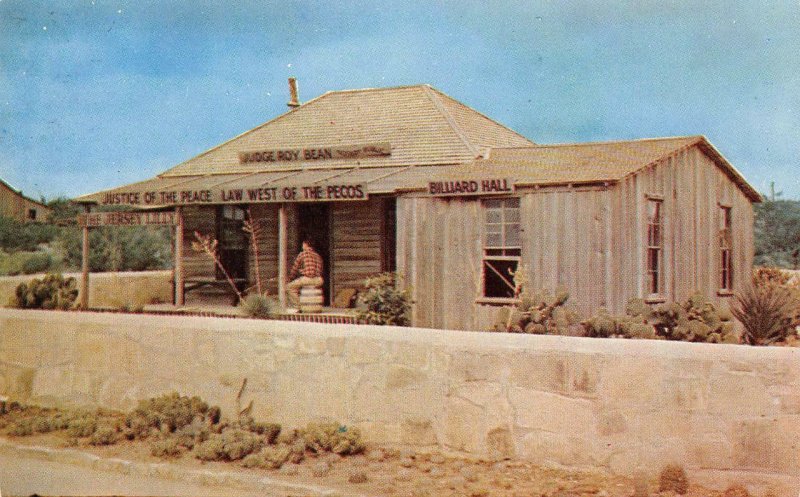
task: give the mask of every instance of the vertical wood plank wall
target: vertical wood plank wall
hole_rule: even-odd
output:
[[[734,234],[734,289],[739,290],[749,277],[753,256],[753,212],[751,203],[734,183],[696,146],[607,188],[519,190],[523,234],[522,260],[529,272],[530,286],[534,289],[564,287],[571,293],[570,301],[582,315],[588,316],[605,306],[613,313],[623,313],[628,299],[645,296],[647,194],[663,197],[663,295],[668,301],[683,300],[697,289],[717,303],[726,303],[731,297],[719,296],[719,253],[718,230],[721,203],[732,207]],[[414,323],[418,326],[455,329],[483,329],[492,322],[496,308],[480,304],[483,224],[480,201],[469,199],[447,199],[400,197],[397,202],[398,232],[397,261],[399,270],[405,273],[415,296]]]
[[[662,196],[664,200],[664,247],[665,287],[664,296],[669,300],[682,300],[695,291],[699,291],[718,303],[727,303],[731,297],[717,295],[720,284],[720,257],[718,233],[720,222],[720,205],[731,207],[733,220],[734,290],[739,290],[748,281],[753,259],[753,211],[752,204],[736,185],[699,147],[693,147],[671,157],[636,175],[621,185],[623,190],[630,190],[634,188],[633,184],[639,184],[642,191]]]
[[[381,235],[383,208],[382,198],[371,198],[365,202],[331,202],[330,250],[332,261],[331,271],[332,287],[332,297],[342,288],[362,288],[364,279],[381,272]]]

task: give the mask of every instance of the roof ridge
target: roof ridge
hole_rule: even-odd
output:
[[[430,85],[425,85],[432,91],[459,105],[460,105],[473,112],[492,123],[497,125],[511,132],[537,146],[537,144],[517,131],[495,120],[481,112],[434,87]],[[503,148],[501,147],[488,147],[491,148]]]
[[[430,84],[424,83],[418,83],[420,84],[402,85],[387,87],[374,87],[350,89],[334,90],[329,90],[322,94],[321,97],[328,94],[347,93],[367,92],[380,91],[385,91],[402,89],[419,88],[432,88]]]
[[[423,91],[438,110],[443,116],[452,129],[465,145],[472,155],[474,159],[479,153],[477,146],[472,144],[464,131],[458,124],[450,112],[445,108],[444,104],[440,101],[438,96],[434,94],[433,89],[429,86],[424,86]]]
[[[514,149],[537,148],[569,147],[582,146],[604,145],[609,144],[636,143],[658,141],[665,141],[678,140],[693,139],[698,141],[705,137],[702,135],[686,135],[684,136],[660,137],[620,140],[599,141],[587,142],[562,143],[546,144],[539,144],[529,147],[518,146],[516,147],[491,147],[494,149]]]

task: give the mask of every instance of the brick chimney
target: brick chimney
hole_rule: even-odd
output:
[[[289,86],[290,96],[290,100],[287,104],[290,110],[291,110],[300,106],[300,103],[298,97],[297,79],[291,76],[288,80]]]

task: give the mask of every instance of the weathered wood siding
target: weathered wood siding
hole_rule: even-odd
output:
[[[331,236],[330,247],[331,260],[332,297],[342,288],[362,288],[365,278],[381,272],[383,204],[382,198],[371,198],[367,202],[331,203]]]
[[[480,279],[482,244],[482,231],[480,202],[472,200],[401,197],[397,201],[397,270],[404,274],[415,302],[413,319],[418,326],[451,329],[478,329],[479,314],[476,309],[476,300],[480,287]]]
[[[604,306],[614,313],[622,313],[628,300],[635,297],[648,298],[646,286],[647,200],[649,195],[662,199],[662,258],[663,298],[667,301],[682,300],[697,290],[719,303],[726,303],[731,297],[718,293],[720,284],[720,256],[718,232],[721,204],[732,208],[733,224],[734,290],[739,290],[749,277],[753,258],[753,211],[751,202],[720,168],[696,146],[664,160],[614,185],[594,188],[546,188],[519,191],[522,226],[522,264],[526,266],[531,289],[563,287],[571,293],[570,301],[582,315],[589,316]],[[398,235],[397,252],[398,269],[405,273],[414,295],[414,323],[418,326],[454,329],[483,329],[491,323],[497,308],[480,303],[483,230],[483,212],[479,200],[401,197],[397,202]]]
[[[663,233],[664,297],[668,300],[681,300],[698,290],[719,304],[729,301],[730,296],[720,295],[720,258],[719,231],[721,212],[720,206],[731,207],[733,223],[733,275],[734,290],[740,290],[749,278],[753,259],[753,209],[750,201],[737,186],[700,148],[694,146],[658,163],[623,182],[618,193],[625,198],[635,194],[641,214],[636,220],[638,227],[636,243],[643,248],[637,252],[643,256],[646,239],[646,195],[651,194],[663,197]],[[645,295],[644,259],[638,272],[629,271],[625,273],[625,297]]]

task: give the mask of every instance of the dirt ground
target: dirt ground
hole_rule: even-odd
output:
[[[278,470],[248,469],[235,462],[203,462],[196,459],[190,453],[165,461],[190,469],[202,469],[268,476],[273,479],[294,483],[307,484],[335,489],[343,495],[354,495],[400,497],[426,497],[431,496],[454,497],[575,497],[579,496],[622,497],[652,495],[675,496],[670,492],[658,493],[658,480],[647,481],[647,494],[643,493],[645,481],[592,473],[542,468],[528,462],[508,460],[504,461],[473,460],[436,453],[426,453],[377,447],[370,447],[365,454],[342,457],[331,453],[309,457],[299,464],[288,463]],[[166,462],[151,455],[149,442],[125,441],[109,446],[100,447],[71,445],[65,436],[50,434],[6,438],[18,444],[76,448],[103,457],[158,463]],[[691,485],[687,497],[719,497],[722,493]],[[301,494],[287,494],[287,497],[306,497]]]

